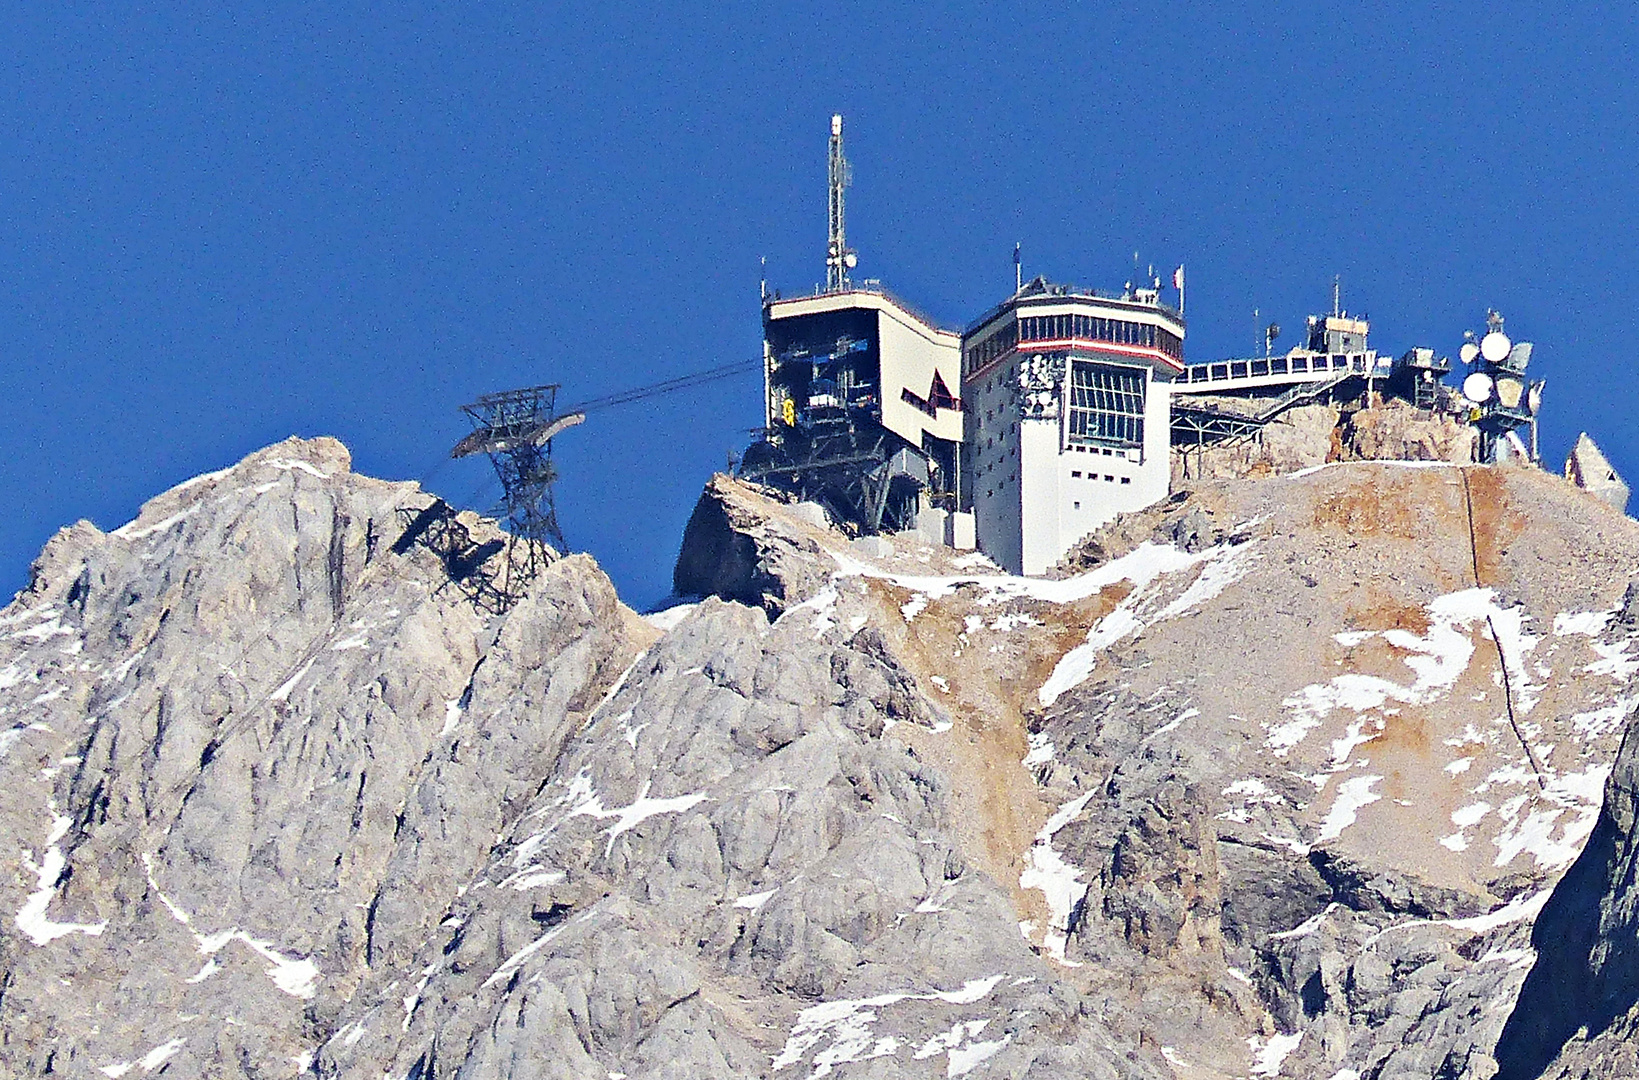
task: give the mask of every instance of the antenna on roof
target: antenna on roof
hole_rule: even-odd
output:
[[[843,153],[842,130],[842,115],[834,114],[831,120],[831,132],[829,146],[829,187],[828,208],[829,230],[826,265],[827,269],[826,287],[829,292],[845,289],[849,286],[849,271],[857,265],[857,253],[847,247],[845,232],[845,214],[844,191],[851,183],[851,169]]]
[[[1332,313],[1333,317],[1341,315],[1340,293],[1340,275],[1334,275],[1333,296],[1333,308]]]

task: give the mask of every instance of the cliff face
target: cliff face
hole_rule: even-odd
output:
[[[1533,944],[1539,953],[1499,1044],[1500,1080],[1533,1080],[1540,1076],[1561,1080],[1639,1076],[1639,912],[1639,884],[1634,877],[1639,855],[1639,727],[1630,724],[1606,787],[1604,808],[1581,856],[1559,884],[1533,927]]]
[[[133,523],[106,536],[84,522],[57,535],[35,565],[32,584],[0,617],[4,731],[0,736],[0,849],[12,852],[1,1051],[14,1075],[113,1075],[167,1065],[172,1075],[292,1074],[332,1029],[345,1003],[415,958],[503,826],[535,791],[562,740],[640,647],[611,587],[584,557],[557,563],[517,618],[496,626],[472,605],[438,559],[422,549],[395,555],[390,546],[429,499],[413,487],[354,477],[337,442],[285,443],[153,500]]]
[[[1582,848],[1609,850],[1619,824],[1595,826],[1639,662],[1620,604],[1639,555],[1639,526],[1558,479],[1531,471],[1345,464],[1281,479],[1205,483],[1092,539],[1053,581],[1007,578],[980,558],[902,541],[851,543],[810,515],[721,478],[708,487],[679,561],[679,584],[726,594],[639,619],[587,557],[558,560],[504,617],[487,614],[482,585],[500,558],[455,566],[415,533],[431,495],[352,474],[339,443],[291,441],[158,497],[121,531],[74,525],[47,545],[28,589],[0,614],[0,845],[13,871],[0,881],[0,1072],[62,1076],[639,1077],[1492,1077],[1499,1034],[1533,962],[1537,914]],[[493,529],[469,517],[462,523],[481,553]]]

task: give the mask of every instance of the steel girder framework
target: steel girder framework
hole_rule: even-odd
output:
[[[897,436],[873,424],[858,423],[850,417],[823,421],[804,429],[780,428],[762,432],[763,439],[747,450],[737,474],[744,480],[768,484],[825,506],[837,520],[851,522],[865,534],[880,532],[885,524],[895,528],[909,527],[909,516],[893,497],[896,481],[907,480],[919,491],[927,482],[908,467],[910,456],[920,463],[921,455]]]
[[[559,416],[555,408],[558,385],[544,385],[488,395],[462,407],[475,429],[452,450],[452,458],[484,453],[489,459],[505,492],[496,514],[507,522],[506,564],[499,590],[508,608],[521,597],[523,589],[548,563],[568,550],[556,514],[554,491],[557,473],[552,462],[552,437],[585,419],[581,412]]]

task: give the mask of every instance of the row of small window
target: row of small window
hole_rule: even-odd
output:
[[[970,397],[980,398],[998,388],[1004,389],[1013,376],[1012,365],[991,375],[970,392]]]
[[[1086,315],[1066,313],[1054,315],[1026,317],[1019,320],[1019,340],[1027,341],[1079,339],[1154,348],[1175,359],[1182,359],[1182,342],[1175,334],[1153,324]]]
[[[1008,411],[1007,405],[1002,405],[992,409],[988,409],[980,416],[976,416],[978,426],[982,429],[988,424],[988,422],[996,417],[1005,415]]]
[[[1008,449],[1006,454],[998,454],[996,460],[987,464],[979,463],[975,465],[974,471],[975,477],[982,477],[1006,465],[1009,459],[1017,456],[1017,446]],[[990,440],[983,444],[977,446],[975,450],[985,450],[990,449],[995,440]]]
[[[1102,478],[1104,482],[1116,482],[1118,478],[1112,475],[1104,474]],[[1090,472],[1084,477],[1088,480],[1095,480],[1099,479],[1099,474]],[[1072,470],[1071,477],[1078,479],[1083,478],[1082,472],[1077,470]],[[1125,485],[1131,483],[1131,477],[1120,477],[1119,483]]]
[[[1018,341],[1018,326],[1016,322],[1010,322],[995,334],[969,347],[966,352],[966,372],[975,371],[1014,347]]]
[[[1188,381],[1192,383],[1237,378],[1304,373],[1352,370],[1361,371],[1365,369],[1365,354],[1333,354],[1309,357],[1301,355],[1244,361],[1229,361],[1191,366],[1188,370]]]

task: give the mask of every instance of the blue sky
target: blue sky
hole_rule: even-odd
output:
[[[855,178],[848,226],[860,269],[951,326],[965,323],[1011,290],[1013,242],[1022,241],[1026,272],[1113,289],[1142,264],[1187,265],[1190,359],[1251,352],[1258,308],[1293,337],[1341,274],[1345,306],[1372,316],[1374,346],[1396,354],[1417,343],[1452,351],[1495,305],[1515,337],[1537,342],[1533,373],[1548,380],[1543,449],[1554,467],[1585,427],[1629,476],[1639,476],[1639,438],[1622,405],[1639,389],[1634,164],[1639,157],[1635,8],[1432,4],[911,5],[879,3],[592,5],[264,5],[253,15],[204,4],[8,5],[0,46],[0,441],[0,592],[23,585],[27,564],[54,529],[83,516],[111,529],[163,488],[290,434],[340,436],[361,471],[392,478],[426,476],[465,431],[457,406],[486,391],[552,381],[580,399],[759,354],[758,267],[790,294],[823,278],[825,145],[830,113],[843,112]],[[598,415],[559,441],[561,519],[572,545],[596,554],[631,604],[664,595],[679,536],[702,483],[761,419],[756,375]],[[477,462],[439,471],[440,493],[482,507],[499,494]]]

